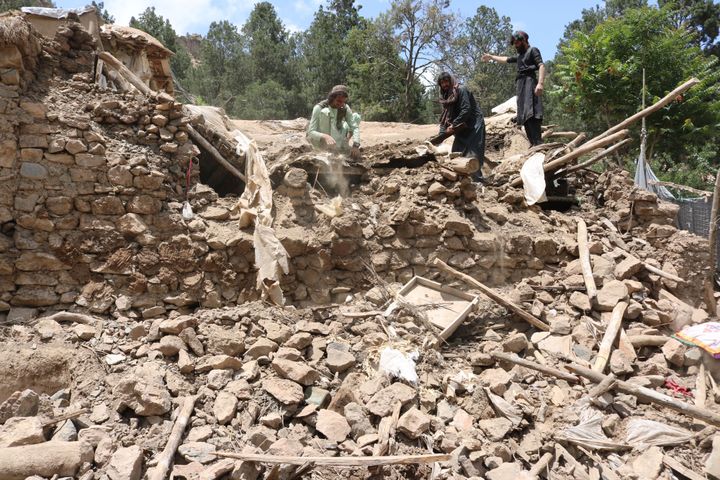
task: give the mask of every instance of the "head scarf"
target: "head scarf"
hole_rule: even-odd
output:
[[[347,98],[349,97],[348,91],[348,87],[344,85],[335,85],[331,90],[328,95],[327,99],[319,103],[322,108],[328,107],[335,108],[332,105],[334,99],[338,96],[343,96]],[[342,107],[337,109],[336,126],[338,130],[342,130],[342,123],[346,116],[347,110],[346,105]]]
[[[438,78],[438,84],[439,86],[442,80],[450,80],[450,88],[446,90],[440,89],[440,94],[439,103],[444,107],[440,118],[440,125],[449,125],[450,120],[449,117],[449,110],[451,105],[457,102],[459,85],[451,74],[447,72],[442,72]]]

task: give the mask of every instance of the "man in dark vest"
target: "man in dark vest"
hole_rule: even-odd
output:
[[[509,57],[487,54],[482,55],[482,62],[495,61],[501,63],[517,63],[518,72],[516,78],[517,112],[517,123],[524,126],[528,139],[533,147],[542,143],[541,132],[541,126],[543,115],[543,109],[541,97],[544,89],[545,67],[539,50],[529,45],[529,37],[527,33],[522,31],[518,31],[512,34],[510,42],[515,48],[518,55],[513,57]]]
[[[485,142],[485,125],[482,113],[473,95],[465,86],[458,84],[453,76],[447,72],[442,72],[438,78],[438,84],[440,88],[440,97],[439,101],[443,108],[440,119],[438,140],[454,135],[454,140],[451,151],[460,152],[466,157],[475,157],[479,162],[481,168],[484,160]],[[476,181],[482,181],[482,174],[480,169],[473,177]]]

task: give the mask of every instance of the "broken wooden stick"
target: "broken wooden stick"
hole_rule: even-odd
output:
[[[604,370],[610,357],[613,344],[618,335],[622,322],[623,316],[628,305],[628,302],[621,301],[616,304],[613,310],[600,345],[598,354],[593,365],[592,370],[602,373]]]
[[[71,419],[76,418],[90,411],[88,408],[82,408],[82,409],[54,417],[42,422],[42,426],[43,428]]]
[[[187,125],[186,127],[188,132],[194,141],[198,142],[208,153],[230,173],[241,180],[246,183],[246,179],[245,175],[223,157],[217,149],[198,132],[191,126]]]
[[[553,454],[550,452],[546,452],[530,470],[530,475],[536,477],[540,475],[540,473],[545,471],[553,458]]]
[[[689,468],[685,466],[677,460],[667,455],[664,455],[662,460],[664,465],[670,469],[673,470],[689,480],[706,480],[705,476],[698,474],[694,472]]]
[[[670,338],[662,335],[629,335],[628,338],[633,347],[640,348],[638,347],[652,346],[656,346],[661,347],[670,340]]]
[[[633,395],[643,400],[661,405],[691,417],[699,419],[716,426],[720,426],[720,415],[703,408],[700,408],[694,405],[686,403],[646,387],[639,386],[626,381],[618,380],[614,389],[620,392]],[[608,376],[576,364],[565,365],[567,369],[576,374],[590,380],[595,383],[600,383]]]
[[[102,321],[101,319],[88,315],[72,312],[62,311],[56,313],[49,316],[43,317],[42,319],[52,320],[60,323],[64,322],[73,323],[77,323],[89,325],[94,325]]]
[[[616,383],[616,376],[611,373],[601,382],[593,387],[588,393],[588,397],[592,403],[596,404],[601,403],[597,400],[603,395],[614,388]]]
[[[687,81],[669,93],[657,102],[626,119],[597,136],[594,139],[602,139],[620,130],[624,129],[630,125],[662,108],[672,102],[676,100],[679,95],[700,82],[697,78],[692,78]]]
[[[565,380],[569,382],[579,383],[580,379],[576,376],[562,370],[555,368],[543,365],[521,358],[516,355],[502,352],[491,352],[490,355],[495,359],[509,362],[518,365]]]
[[[387,456],[343,457],[333,457],[311,456],[307,457],[297,456],[279,456],[264,454],[246,454],[220,451],[214,454],[220,457],[232,458],[243,461],[271,464],[278,464],[301,465],[308,463],[312,463],[316,465],[347,466],[355,466],[366,467],[392,465],[430,464],[431,463],[448,461],[452,458],[450,454],[430,454]]]
[[[130,70],[119,60],[114,56],[108,52],[100,52],[98,55],[101,60],[103,60],[107,67],[111,68],[118,72],[121,76],[131,84],[139,91],[144,94],[150,96],[154,96],[155,92]]]
[[[556,176],[563,176],[582,169],[588,168],[617,150],[623,146],[631,142],[633,140],[627,138],[619,142],[598,153],[589,159],[585,161],[556,172]]]
[[[166,445],[162,452],[158,455],[156,465],[152,472],[148,474],[148,480],[165,480],[176,452],[182,440],[183,434],[194,408],[197,396],[187,396],[179,411]]]
[[[498,303],[508,308],[530,324],[543,331],[549,331],[549,326],[528,312],[518,305],[500,295],[493,290],[472,277],[454,269],[438,258],[436,258],[432,265],[463,280],[467,283],[477,288],[484,294]]]
[[[720,168],[717,174],[713,197],[709,227],[709,235],[708,240],[709,244],[708,275],[705,282],[705,301],[708,312],[712,316],[717,316],[717,302],[714,296],[715,284],[715,276],[717,268],[717,242],[718,216],[720,209]]]
[[[583,277],[586,288],[586,292],[591,302],[592,303],[597,295],[597,288],[594,280],[590,258],[588,242],[588,235],[586,223],[583,219],[578,217],[577,220],[577,239],[580,263]]]
[[[87,462],[92,463],[94,454],[92,446],[85,442],[71,442],[51,441],[37,444],[12,447],[0,448],[0,480],[23,480],[34,475],[50,478],[54,475],[75,477],[82,465]]]

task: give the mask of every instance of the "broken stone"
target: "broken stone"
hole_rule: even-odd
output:
[[[204,464],[210,463],[218,458],[215,454],[216,446],[205,442],[188,442],[179,446],[178,453],[185,459],[189,461],[195,461]]]
[[[344,416],[329,410],[320,410],[317,415],[317,419],[315,428],[326,437],[331,440],[335,441],[339,443],[344,441],[351,432],[351,428]]]
[[[196,365],[195,370],[200,373],[206,372],[215,369],[227,369],[238,370],[242,369],[243,365],[239,359],[225,355],[215,355],[211,356],[206,356],[199,359]]]
[[[112,455],[106,471],[107,476],[112,480],[140,480],[142,471],[143,457],[143,453],[139,446],[134,445],[126,448],[120,448]]]
[[[35,444],[45,442],[42,423],[39,417],[12,417],[6,421],[4,425],[0,426],[0,448]]]
[[[522,333],[517,333],[510,335],[503,340],[502,343],[503,350],[507,352],[518,353],[526,349],[528,345],[528,341],[526,336]]]
[[[266,338],[259,338],[247,350],[245,354],[248,358],[257,359],[264,356],[268,356],[272,352],[278,351],[278,344],[273,341]]]
[[[375,433],[376,431],[372,425],[369,418],[364,409],[360,404],[353,402],[346,405],[343,412],[346,419],[351,427],[351,433],[353,438],[357,439],[362,436]]]
[[[288,360],[278,359],[276,358],[272,363],[273,369],[283,378],[291,380],[305,386],[313,385],[320,377],[320,374],[312,368],[302,363]]]
[[[642,452],[637,458],[632,461],[632,468],[638,476],[639,480],[653,480],[657,479],[663,467],[663,450],[657,446],[651,446]]]
[[[610,362],[610,368],[611,372],[618,376],[621,376],[633,373],[633,363],[632,359],[627,356],[622,350],[614,350],[611,355]]]
[[[156,369],[149,366],[141,366],[121,379],[113,390],[113,394],[117,400],[119,408],[130,407],[137,415],[145,416],[163,415],[169,411],[171,406],[171,399],[170,394],[163,380],[163,375]]]
[[[621,280],[628,279],[635,275],[642,270],[643,266],[641,261],[635,257],[629,256],[616,265],[614,272],[616,279]]]
[[[6,399],[0,406],[0,424],[4,424],[10,417],[28,417],[37,415],[39,404],[39,396],[33,390],[27,389],[26,390],[15,392]]]
[[[326,363],[330,371],[334,373],[342,373],[355,365],[356,361],[355,357],[349,352],[342,351],[337,349],[327,348],[327,356]]]
[[[303,401],[304,397],[303,391],[301,386],[294,382],[289,380],[273,378],[270,378],[263,381],[262,388],[280,402],[286,405],[291,405],[298,404]]]
[[[431,422],[431,418],[426,414],[414,407],[413,407],[402,415],[399,420],[397,426],[398,430],[412,439],[415,439],[424,433],[429,429]]]
[[[213,412],[219,424],[224,425],[230,422],[234,418],[238,404],[238,399],[230,393],[222,391],[218,393],[218,394],[215,400],[213,408]]]
[[[670,338],[663,346],[661,349],[667,361],[671,364],[680,367],[684,365],[685,358],[685,354],[687,350],[687,346],[674,338]]]
[[[626,285],[622,281],[616,280],[612,280],[605,283],[602,288],[598,293],[596,299],[598,309],[602,311],[612,311],[619,301],[622,301],[628,299],[628,290]]]
[[[480,420],[478,423],[479,427],[488,438],[492,441],[500,441],[504,439],[512,427],[512,422],[504,417],[496,418]]]
[[[373,414],[382,417],[391,414],[396,403],[399,402],[404,405],[416,399],[417,393],[415,389],[407,385],[400,383],[395,383],[383,389],[376,393],[366,405],[367,409]]]

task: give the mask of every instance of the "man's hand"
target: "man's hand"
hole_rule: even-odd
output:
[[[326,134],[324,138],[324,140],[327,146],[335,146],[336,144],[335,140],[334,139],[331,135]]]
[[[448,135],[453,135],[455,132],[455,128],[451,125],[447,127],[445,131]]]
[[[544,89],[543,85],[539,83],[538,83],[534,91],[535,96],[542,96]]]
[[[359,146],[355,145],[351,148],[350,155],[351,159],[355,160],[359,160],[360,158],[360,150]]]
[[[483,53],[481,58],[482,62],[484,62],[486,63],[492,60],[492,55],[485,53]]]

